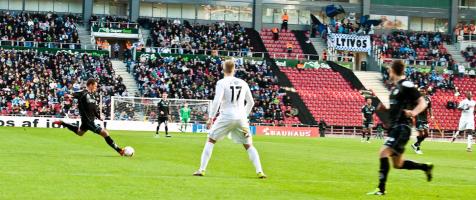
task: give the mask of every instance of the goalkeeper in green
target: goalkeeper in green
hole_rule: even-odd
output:
[[[189,108],[187,103],[186,103],[183,105],[185,106],[180,109],[180,116],[182,124],[181,123],[180,131],[182,132],[186,132],[187,126],[190,121],[191,111],[191,109]]]

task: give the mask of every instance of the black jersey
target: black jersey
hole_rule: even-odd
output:
[[[424,98],[427,104],[427,108],[423,111],[417,116],[417,121],[419,121],[426,122],[428,118],[429,112],[429,111],[431,108],[431,100],[429,96],[427,95],[428,96],[424,96]]]
[[[401,124],[408,125],[412,125],[412,119],[404,114],[404,109],[411,110],[417,105],[417,100],[421,96],[417,89],[416,89],[411,81],[401,80],[396,85],[392,90],[389,98],[390,104],[389,115],[391,127]]]
[[[100,118],[99,110],[97,105],[98,103],[96,99],[96,95],[92,93],[90,93],[86,90],[78,92],[77,92],[73,94],[74,98],[78,99],[78,107],[81,118],[83,121],[85,120],[89,122],[93,122],[96,118]]]
[[[365,122],[373,122],[373,116],[376,110],[376,108],[375,107],[371,105],[371,106],[364,105],[361,110],[362,114],[363,113],[365,120]]]
[[[158,115],[161,117],[167,117],[169,114],[169,102],[170,101],[166,100],[161,99],[158,103],[157,108],[158,106]],[[163,112],[163,114],[160,113]]]

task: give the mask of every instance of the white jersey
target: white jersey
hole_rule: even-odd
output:
[[[459,103],[458,108],[463,110],[462,111],[462,112],[460,120],[473,121],[474,121],[474,108],[476,104],[476,102],[472,100],[465,99]]]
[[[233,120],[238,119],[246,119],[250,113],[254,104],[254,101],[249,87],[247,83],[241,79],[233,77],[225,77],[217,82],[214,99],[211,108],[209,115],[210,119],[211,118],[215,117],[219,107],[220,109],[220,118],[225,119]]]

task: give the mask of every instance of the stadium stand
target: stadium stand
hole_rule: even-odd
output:
[[[476,48],[474,47],[467,47],[467,48],[461,51],[461,53],[467,62],[469,62],[471,67],[473,68],[476,67],[476,55],[473,53],[476,52]]]
[[[420,65],[429,65],[433,62],[424,62],[427,61],[432,61],[436,62],[438,66],[444,66],[447,64],[454,64],[454,60],[452,59],[451,55],[447,53],[447,49],[443,46],[443,42],[447,41],[446,36],[440,33],[422,32],[411,32],[395,31],[390,34],[382,34],[380,35],[376,34],[372,36],[374,46],[377,46],[381,53],[381,59],[390,58],[387,62],[391,62],[391,58],[399,59],[407,59],[413,64],[415,60]]]
[[[168,49],[164,49],[165,53],[191,54],[195,53],[200,54],[217,55],[223,51],[243,52],[245,54],[252,50],[250,47],[250,42],[244,28],[240,24],[222,23],[215,23],[207,25],[201,24],[191,24],[187,21],[182,22],[178,20],[159,20],[150,22],[152,27],[151,30],[151,41],[146,44],[155,47],[170,48]]]
[[[279,34],[279,40],[273,40],[273,34],[272,29],[262,29],[260,33],[261,37],[266,48],[272,58],[286,58],[284,57],[302,59],[304,58],[303,51],[299,43],[296,39],[293,33],[290,31],[281,30],[278,34]],[[288,46],[291,46],[292,51],[288,52]]]
[[[309,69],[299,70],[295,68],[287,67],[282,67],[281,69],[289,78],[316,120],[324,119],[329,125],[350,126],[361,126],[362,118],[360,110],[365,101],[363,96],[348,82],[337,72],[335,72],[331,69]]]
[[[109,110],[110,98],[111,95],[127,95],[126,89],[120,76],[116,77],[109,58],[105,57],[92,56],[87,54],[74,54],[64,51],[59,51],[55,54],[45,52],[41,53],[33,50],[0,50],[0,109],[2,115],[35,116],[47,116],[62,117],[67,116],[71,118],[77,117],[79,114],[73,99],[66,95],[78,91],[84,86],[87,79],[93,77],[99,79],[98,91],[100,91],[103,96],[104,111]],[[103,112],[107,115],[110,112]]]
[[[46,14],[19,12],[5,12],[5,11],[0,14],[0,33],[1,45],[12,46],[37,47],[58,48],[67,48],[74,49],[81,48],[80,42],[77,29],[77,23],[80,18],[73,15],[64,15],[62,16],[50,13]]]
[[[222,68],[221,64],[223,60],[219,59],[208,59],[204,61],[187,60],[179,57],[163,57],[155,58],[151,57],[147,54],[143,54],[138,64],[134,67],[133,72],[141,92],[144,97],[159,97],[162,91],[167,91],[170,98],[193,99],[212,99],[214,95],[214,89],[216,81],[220,80]],[[250,120],[254,123],[295,124],[300,122],[297,117],[297,111],[291,107],[291,101],[278,85],[278,81],[273,74],[272,70],[265,63],[255,64],[245,61],[243,65],[237,67],[237,71],[236,76],[245,80],[249,85],[255,99],[255,106],[252,112]]]

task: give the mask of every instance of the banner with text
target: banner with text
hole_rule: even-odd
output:
[[[79,126],[81,122],[81,119],[59,118],[31,117],[22,117],[4,116],[0,116],[0,127],[22,127],[45,128],[62,128],[62,127],[52,123],[58,120],[62,120],[66,122],[75,124]],[[147,121],[130,121],[108,120],[102,121],[96,121],[96,123],[110,130],[115,130],[138,131],[150,131],[155,132],[157,126],[156,122],[152,123]],[[174,132],[178,132],[181,124],[177,123],[168,123],[168,127],[169,131]],[[159,131],[164,131],[166,127],[162,126]],[[188,124],[188,127],[192,127],[192,124]]]
[[[330,48],[334,48],[337,50],[349,51],[364,52],[371,52],[371,43],[370,36],[368,35],[361,35],[339,34],[329,34],[328,39],[328,47]]]
[[[314,127],[289,127],[269,126],[257,126],[256,129],[256,135],[273,136],[278,136],[297,137],[318,137],[318,128]]]

